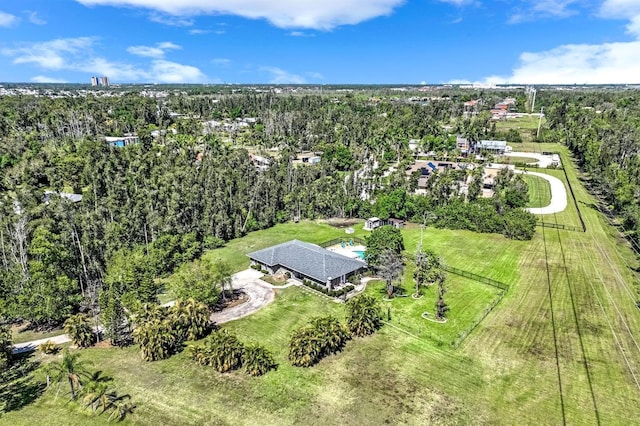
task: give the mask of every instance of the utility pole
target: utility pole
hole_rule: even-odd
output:
[[[541,121],[542,121],[544,107],[541,107],[541,108],[538,125],[536,137],[536,139],[539,139],[541,125]]]

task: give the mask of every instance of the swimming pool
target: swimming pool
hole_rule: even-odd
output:
[[[365,252],[366,251],[357,250],[353,250],[354,253],[359,254],[357,255],[361,258],[360,259],[364,260],[365,258],[364,254]]]

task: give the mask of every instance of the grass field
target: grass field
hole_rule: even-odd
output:
[[[309,369],[293,368],[286,361],[286,342],[292,330],[316,313],[343,315],[343,306],[293,288],[279,291],[274,302],[256,314],[225,325],[245,342],[260,341],[273,351],[281,367],[261,378],[251,378],[239,373],[221,375],[191,363],[184,352],[165,361],[142,363],[135,349],[85,349],[82,356],[113,378],[120,391],[131,393],[138,410],[125,423],[164,425],[183,424],[447,424],[528,424],[635,425],[640,414],[640,311],[636,307],[639,262],[621,242],[618,235],[593,208],[593,200],[580,183],[565,149],[561,153],[588,229],[586,233],[538,228],[532,242],[515,242],[498,235],[485,235],[428,228],[423,231],[423,244],[439,253],[448,264],[511,284],[501,301],[457,349],[437,342],[433,333],[452,338],[445,328],[430,328],[415,317],[420,311],[433,309],[432,289],[425,290],[425,297],[415,304],[408,297],[392,301],[392,321],[372,337],[350,341],[344,351]],[[237,270],[247,265],[244,253],[295,237],[318,242],[343,235],[343,231],[318,223],[288,224],[254,233],[206,255],[230,260]],[[89,417],[49,392],[30,405],[4,414],[0,422],[17,426],[39,422],[75,425],[104,424],[106,419]],[[472,321],[473,315],[497,294],[492,289],[449,276],[450,320]],[[420,241],[421,227],[409,224],[403,231],[408,256],[412,254]],[[571,220],[567,213],[545,216],[545,221]],[[378,295],[381,289],[374,284],[368,291]],[[410,293],[410,279],[405,276],[404,287]],[[356,225],[357,235],[364,234]]]
[[[551,200],[551,191],[549,182],[543,178],[533,175],[523,174],[522,176],[528,185],[529,191],[529,202],[526,207],[544,207],[549,205]]]

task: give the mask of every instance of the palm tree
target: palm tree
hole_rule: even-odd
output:
[[[89,318],[83,314],[76,314],[67,318],[64,325],[65,332],[68,334],[72,341],[76,346],[84,348],[92,345],[95,337],[93,327]]]
[[[387,297],[392,298],[395,288],[393,285],[393,281],[403,274],[404,264],[400,254],[392,250],[387,249],[381,253],[379,260],[378,273],[386,282]]]
[[[198,364],[210,366],[222,373],[237,369],[242,366],[244,351],[244,345],[238,340],[236,336],[224,330],[213,333],[207,338],[202,346],[195,346],[191,348],[191,356]]]
[[[274,359],[272,354],[264,347],[259,345],[250,345],[245,348],[243,360],[244,368],[247,374],[254,376],[264,375],[271,370],[277,368],[277,364]]]
[[[330,316],[317,318],[310,321],[311,326],[314,327],[319,341],[321,345],[320,350],[321,357],[339,352],[342,350],[347,341],[350,337],[349,332],[339,321],[337,318]]]
[[[206,305],[193,299],[190,299],[186,301],[178,300],[170,310],[174,326],[180,333],[185,340],[196,340],[202,337],[210,330],[211,326],[209,318],[210,312]]]
[[[356,336],[362,337],[372,334],[382,326],[382,319],[378,303],[374,297],[367,295],[361,295],[348,301],[346,305],[347,311],[347,325],[351,333]]]
[[[67,348],[63,353],[61,361],[52,362],[49,366],[49,370],[52,375],[53,380],[58,383],[58,390],[62,381],[66,379],[70,387],[70,391],[72,400],[76,400],[78,391],[82,386],[84,379],[89,377],[89,374],[85,367],[85,364],[79,360],[80,354],[79,352],[71,353]]]
[[[171,322],[167,320],[161,320],[155,319],[137,327],[133,332],[134,339],[140,346],[142,358],[147,361],[153,361],[167,358],[177,351],[181,343],[181,340],[174,329]]]
[[[322,344],[315,330],[309,326],[305,326],[295,331],[290,340],[289,345],[289,353],[288,357],[293,366],[308,367],[318,362],[321,357]]]

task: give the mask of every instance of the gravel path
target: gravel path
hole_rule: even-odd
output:
[[[548,206],[537,208],[527,208],[526,210],[533,214],[541,215],[561,212],[565,210],[567,206],[567,192],[564,183],[559,179],[553,176],[547,174],[534,172],[524,172],[517,169],[516,173],[524,173],[542,178],[549,182],[551,190],[551,201]]]

